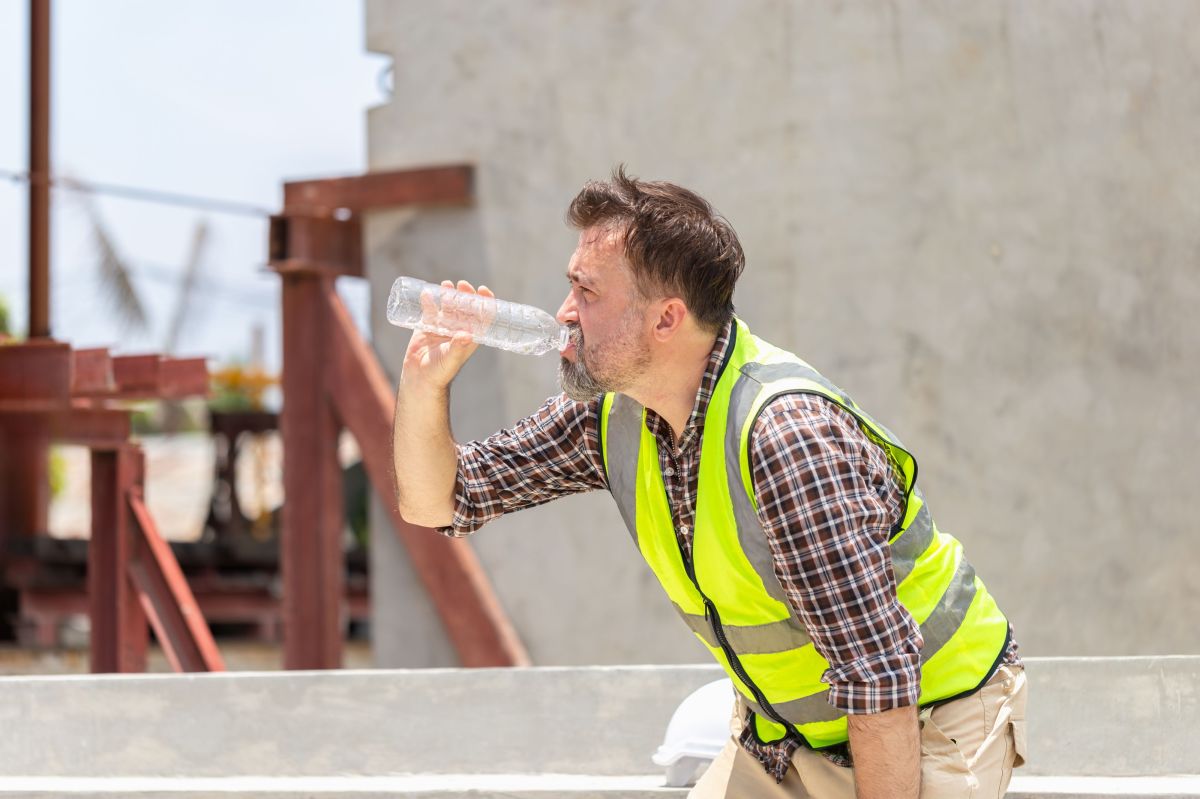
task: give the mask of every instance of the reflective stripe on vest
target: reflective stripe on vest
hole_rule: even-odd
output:
[[[915,484],[916,462],[892,434],[857,407],[852,400],[804,362],[751,336],[743,323],[736,322],[734,353],[710,402],[701,459],[694,543],[694,585],[679,551],[659,467],[656,442],[645,426],[645,409],[625,395],[606,395],[602,408],[602,449],[610,486],[628,530],[685,621],[731,675],[735,685],[758,715],[759,734],[773,741],[787,730],[770,719],[781,717],[815,747],[846,740],[845,715],[827,702],[828,687],[819,680],[829,664],[814,651],[809,635],[787,599],[775,574],[769,543],[758,519],[749,476],[748,434],[759,411],[776,396],[787,393],[818,393],[853,414],[866,434],[886,451],[906,492],[905,520],[893,534],[889,546],[900,601],[916,619],[924,636],[921,703],[926,704],[977,687],[989,674],[1006,637],[1007,623],[952,537],[939,533]],[[714,602],[726,646],[722,647],[716,623],[705,616],[704,598]],[[763,709],[755,699],[760,693],[771,708]]]

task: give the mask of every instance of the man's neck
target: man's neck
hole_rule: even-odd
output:
[[[659,355],[657,368],[651,369],[639,386],[625,393],[644,406],[656,413],[666,421],[677,441],[685,428],[694,408],[697,394],[704,376],[717,337],[709,334],[697,336]]]

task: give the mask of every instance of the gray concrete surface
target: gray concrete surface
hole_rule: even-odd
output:
[[[574,236],[560,221],[579,185],[625,160],[635,174],[681,182],[708,196],[741,233],[749,263],[736,298],[740,313],[764,336],[805,356],[899,434],[918,456],[925,493],[943,529],[960,537],[985,580],[1012,617],[1025,653],[1039,655],[1200,654],[1200,589],[1190,455],[1200,446],[1200,427],[1191,423],[1199,358],[1200,148],[1195,147],[1200,105],[1200,5],[1186,0],[835,3],[699,0],[546,3],[539,0],[367,0],[367,47],[395,58],[395,100],[369,114],[369,165],[381,170],[464,160],[478,164],[478,204],[471,210],[372,214],[367,226],[376,349],[395,372],[408,335],[384,322],[384,293],[397,274],[484,281],[503,296],[556,309]],[[504,519],[477,536],[476,548],[539,664],[700,661],[705,655],[673,616],[633,551],[608,497],[590,494]],[[527,414],[554,390],[554,361],[481,351],[456,384],[452,417],[460,439],[485,435]],[[396,552],[376,556],[376,628],[381,666],[455,663],[436,626],[403,617],[427,613]]]
[[[450,799],[454,797],[502,797],[506,799],[655,799],[686,797],[687,789],[662,787],[658,777],[600,777],[585,775],[555,775],[544,777],[528,775],[422,775],[398,777],[280,778],[156,778],[124,779],[0,778],[0,797],[39,797],[86,796],[90,799],[180,799],[222,799],[233,796],[261,799],[349,799],[353,797],[403,797],[407,799]],[[1016,776],[1006,794],[1009,799],[1139,799],[1144,796],[1159,799],[1193,799],[1200,796],[1200,779],[1191,777],[1127,778],[1025,778]]]
[[[17,776],[94,777],[275,775],[289,777],[415,773],[585,773],[599,775],[645,774],[655,770],[649,760],[676,705],[694,688],[719,676],[709,667],[641,668],[304,672],[226,675],[0,678],[0,728],[11,732],[0,737],[0,774]],[[535,751],[530,741],[554,730]]]
[[[274,787],[296,786],[301,779],[441,775],[460,786],[478,784],[479,775],[514,775],[531,791],[555,775],[585,776],[599,786],[662,773],[649,761],[677,704],[694,689],[721,676],[714,666],[627,667],[311,672],[170,676],[3,677],[0,685],[0,780],[23,778],[83,780],[172,778],[180,780],[267,777],[291,780]],[[1022,778],[1056,778],[1041,788],[1066,785],[1061,778],[1194,776],[1200,780],[1200,751],[1194,726],[1200,715],[1200,657],[1030,660],[1029,761]]]

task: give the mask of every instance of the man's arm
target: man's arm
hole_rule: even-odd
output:
[[[397,399],[393,433],[397,499],[402,516],[411,522],[435,528],[442,534],[456,537],[468,535],[492,519],[560,497],[606,487],[599,437],[599,398],[588,403],[575,402],[562,395],[548,399],[535,413],[483,440],[457,446],[451,434],[449,420],[449,384],[476,347],[468,338],[451,339],[415,332],[406,354]],[[481,294],[491,294],[481,286]]]
[[[850,744],[853,759],[857,799],[917,799],[920,789],[920,739],[915,705],[880,712],[848,716]]]
[[[804,395],[790,395],[774,399],[757,420],[751,442],[751,463],[760,519],[772,549],[775,570],[788,600],[807,627],[816,649],[831,665],[821,678],[830,685],[829,702],[847,713],[859,796],[915,797],[919,788],[919,745],[914,708],[919,694],[921,634],[917,625],[898,601],[888,545],[889,534],[902,512],[903,496],[884,452],[867,438],[850,415],[825,399]]]
[[[405,354],[397,395],[393,431],[393,447],[397,502],[401,515],[410,523],[433,527],[450,525],[454,510],[454,492],[457,470],[457,453],[449,422],[450,384],[477,347],[468,334],[459,332],[452,339],[415,330]],[[475,291],[465,280],[457,284],[458,290]],[[478,293],[484,296],[494,296],[490,290],[481,286]],[[441,285],[452,285],[448,280]]]

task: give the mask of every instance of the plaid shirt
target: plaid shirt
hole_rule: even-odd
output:
[[[751,470],[759,517],[773,550],[775,572],[820,654],[831,664],[821,679],[830,685],[828,702],[849,714],[871,713],[916,704],[919,693],[921,634],[918,626],[898,601],[888,547],[889,534],[903,512],[903,494],[883,449],[869,439],[849,413],[822,397],[792,393],[772,400],[758,417],[750,437]],[[599,441],[600,402],[577,403],[562,395],[548,399],[533,415],[485,440],[459,446],[455,512],[451,526],[438,531],[456,537],[468,535],[493,518],[573,493],[608,488]],[[732,342],[730,323],[717,338],[690,417],[677,441],[665,420],[648,408],[645,422],[657,441],[661,468],[681,549],[690,558],[700,457],[700,440],[707,408]],[[746,727],[740,741],[781,781],[796,746],[793,741],[762,745]],[[1010,644],[1004,662],[1019,663],[1015,644]]]

